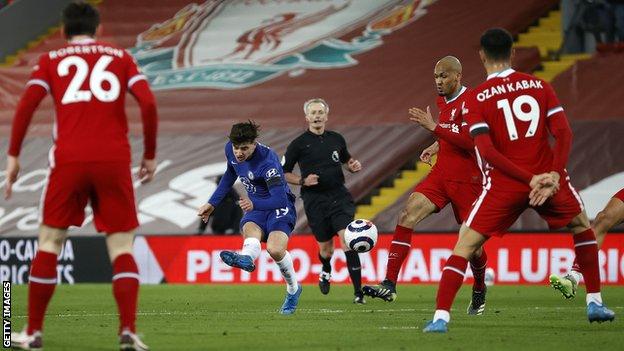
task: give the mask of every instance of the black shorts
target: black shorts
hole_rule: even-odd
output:
[[[308,222],[312,230],[317,242],[326,242],[332,239],[341,230],[345,229],[354,218],[355,212],[355,206],[352,196],[346,189],[323,192],[309,192],[301,194],[304,202],[304,207]]]

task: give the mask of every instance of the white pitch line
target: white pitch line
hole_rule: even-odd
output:
[[[273,310],[237,311],[224,311],[202,310],[196,310],[191,312],[177,311],[150,311],[138,312],[137,315],[144,316],[187,315],[191,316],[213,314],[239,315],[260,314],[271,315],[277,313],[277,309]],[[433,312],[433,310],[428,308],[424,309],[359,309],[355,310],[329,309],[298,309],[296,313],[303,314],[330,314],[353,313],[386,313],[409,312]],[[51,314],[47,317],[57,317],[61,318],[76,317],[97,317],[118,316],[118,313],[89,313],[86,311],[76,311],[79,313],[57,314]],[[543,307],[537,306],[535,307],[530,307],[524,310],[532,310],[537,309],[545,311],[576,310],[580,310],[579,306],[555,307]],[[612,306],[609,308],[619,310],[624,309],[624,306]],[[13,315],[13,318],[26,318],[28,315]],[[500,310],[504,312],[506,309],[488,309],[490,315],[492,310]]]

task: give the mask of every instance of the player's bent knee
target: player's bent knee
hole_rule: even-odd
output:
[[[285,254],[285,247],[280,246],[276,245],[276,246],[267,245],[267,251],[271,257],[272,258],[276,261],[281,261],[283,258]]]
[[[427,197],[420,193],[411,193],[406,206],[401,212],[399,219],[399,224],[405,227],[412,228],[419,222],[435,210],[435,206]]]

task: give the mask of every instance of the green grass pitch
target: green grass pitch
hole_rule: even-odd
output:
[[[488,293],[486,315],[469,317],[465,312],[471,288],[465,284],[456,299],[449,333],[444,335],[422,334],[422,327],[433,315],[436,286],[430,285],[399,286],[397,302],[390,303],[369,299],[367,305],[353,305],[351,286],[335,285],[328,296],[321,295],[316,285],[305,285],[296,315],[283,316],[276,313],[286,293],[283,285],[160,285],[141,287],[138,330],[152,350],[441,350],[614,350],[624,348],[624,287],[604,287],[603,294],[607,305],[616,312],[616,322],[590,325],[586,320],[583,291],[575,300],[566,301],[548,286],[492,286]],[[110,285],[104,284],[59,285],[45,317],[44,350],[111,350],[116,348],[117,316]],[[12,327],[19,330],[26,322],[26,286],[14,286],[12,296]]]

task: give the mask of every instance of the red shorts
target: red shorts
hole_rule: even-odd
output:
[[[444,208],[450,202],[457,222],[459,225],[464,221],[470,211],[472,204],[480,193],[482,188],[481,184],[470,183],[453,181],[444,179],[442,174],[434,171],[427,176],[422,182],[415,186],[413,192],[421,193],[426,197],[440,210]]]
[[[624,202],[624,189],[622,189],[614,195],[613,198],[616,198]]]
[[[492,187],[484,187],[473,207],[466,221],[467,226],[485,236],[502,236],[526,209],[533,208],[548,224],[550,230],[561,228],[570,223],[572,219],[581,213],[584,208],[580,197],[570,183],[564,180],[561,185],[560,190],[551,198],[546,201],[542,206],[534,207],[529,206],[529,192],[515,192],[496,189]]]
[[[81,226],[85,218],[85,207],[90,200],[93,211],[94,223],[98,232],[112,233],[130,231],[138,227],[138,223],[130,167],[127,162],[95,162],[91,163],[74,163],[55,166],[50,172],[48,183],[42,196],[43,200],[42,214],[43,218],[43,224],[56,228],[66,228],[70,226]]]

